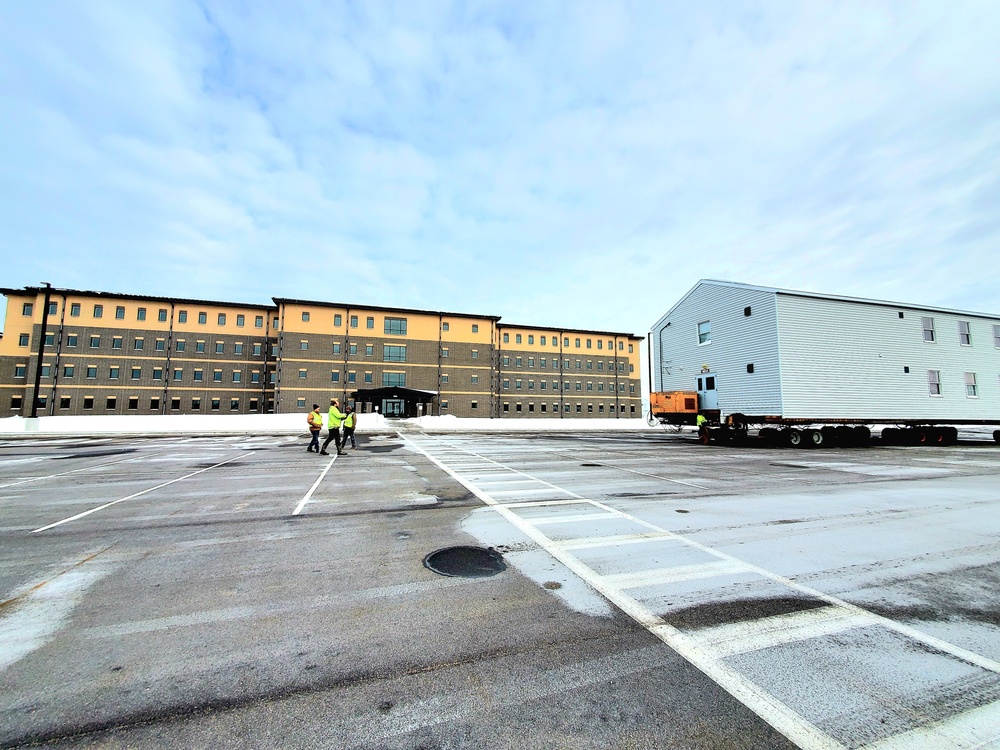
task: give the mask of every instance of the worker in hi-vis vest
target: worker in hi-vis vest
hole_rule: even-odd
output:
[[[328,435],[322,447],[321,454],[328,455],[326,448],[331,441],[335,441],[337,451],[337,455],[346,455],[342,448],[341,425],[346,415],[340,411],[338,399],[332,398],[328,414]]]
[[[703,414],[698,413],[696,420],[698,431],[699,440],[706,445],[709,443],[708,420]]]

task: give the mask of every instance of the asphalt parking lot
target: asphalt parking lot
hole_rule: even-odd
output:
[[[689,436],[660,432],[432,433],[412,429],[359,436],[359,449],[341,457],[305,453],[306,439],[278,436],[0,440],[0,747],[213,748],[935,748],[1000,747],[1000,446],[970,439],[950,448],[884,447],[805,450],[701,446]],[[423,565],[428,554],[457,545],[496,550],[505,569],[478,577],[440,575]]]

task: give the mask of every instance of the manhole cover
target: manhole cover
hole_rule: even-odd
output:
[[[496,550],[469,546],[456,546],[435,551],[427,555],[424,559],[424,566],[436,573],[447,576],[478,578],[493,576],[505,570],[506,566],[500,554]]]

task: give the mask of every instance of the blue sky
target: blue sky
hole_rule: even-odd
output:
[[[277,296],[497,315],[507,322],[623,331],[642,334],[701,277],[1000,313],[1000,4],[994,2],[469,2],[95,2],[0,4],[0,84],[3,94],[0,231],[4,287],[48,283],[62,287],[260,303]]]

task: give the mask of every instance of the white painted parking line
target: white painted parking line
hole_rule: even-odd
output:
[[[528,508],[554,506],[589,504],[586,501],[578,499],[571,499],[567,500],[549,500],[529,501],[518,503],[506,503],[505,506],[509,508]]]
[[[603,576],[610,584],[625,589],[653,586],[749,572],[748,567],[738,562],[727,560],[718,560],[710,563],[683,565],[666,568],[635,571]]]
[[[622,517],[618,514],[602,512],[602,513],[579,514],[568,516],[557,516],[527,519],[523,518],[521,520],[525,523],[536,526],[559,524],[566,524],[591,521],[596,520],[618,520]]]
[[[322,471],[317,479],[300,501],[292,513],[292,517],[300,514],[311,498],[313,494],[332,467],[338,455],[334,454]]]
[[[760,650],[799,641],[832,635],[850,630],[879,624],[871,615],[851,612],[838,607],[827,606],[808,610],[743,622],[729,623],[700,630],[690,635],[700,647],[713,653],[716,658],[721,659],[741,653]]]
[[[90,471],[125,462],[135,460],[138,456],[129,456],[128,458],[80,468],[59,473],[35,477],[0,485],[0,489],[3,489],[29,483],[66,476],[87,471]]]
[[[490,492],[469,477],[455,471],[420,444],[420,440],[404,437],[405,441],[427,457],[582,580],[681,655],[803,750],[842,750],[846,747],[784,702],[726,662],[726,655],[816,638],[858,627],[879,626],[918,642],[942,654],[995,673],[1000,673],[1000,662],[863,609],[845,601],[600,503],[582,498],[602,514],[569,516],[571,520],[624,519],[646,529],[648,533],[559,541],[549,538],[540,527],[550,519],[526,519],[495,499]],[[728,566],[767,580],[827,605],[822,613],[779,616],[728,626],[704,633],[687,633],[669,624],[655,610],[659,603],[655,597],[647,604],[625,592],[643,573],[653,580],[670,576],[669,571],[638,571],[634,579],[622,574],[602,575],[571,552],[575,549],[602,547],[612,549],[620,543],[632,544],[654,539],[670,540],[713,557],[721,570]],[[965,744],[964,734],[962,740],[927,747],[974,748],[983,744]],[[726,645],[725,627],[736,643]],[[886,745],[894,749],[905,745]],[[992,735],[985,739],[992,744]]]
[[[30,533],[42,532],[84,517],[120,503],[146,494],[197,475],[211,470],[253,454],[245,453],[186,475],[119,499],[59,521],[34,530]]]
[[[946,748],[958,750],[1000,750],[1000,701],[952,716],[945,720],[893,736],[866,746],[860,750],[941,750]]]

